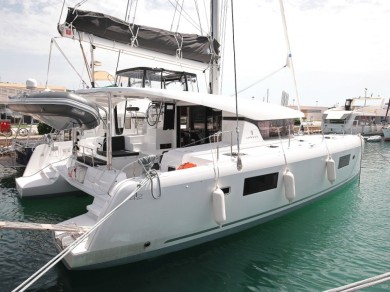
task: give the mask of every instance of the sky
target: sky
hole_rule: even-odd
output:
[[[303,106],[331,106],[344,104],[346,98],[362,96],[390,98],[390,0],[283,0],[289,42],[295,73],[295,84],[291,68],[280,69],[285,65],[288,53],[279,0],[234,0],[234,11],[237,87],[240,98],[252,98],[280,104],[283,90],[289,94],[289,105],[297,105],[298,101]],[[63,23],[66,13],[66,7],[73,7],[80,1],[46,0],[0,0],[0,82],[24,83],[29,78],[35,78],[39,84],[44,85],[48,77],[49,85],[64,86],[70,89],[78,89],[83,85],[58,49],[54,45],[49,55],[51,38],[56,37],[56,42],[80,74],[87,80],[79,44],[72,40],[59,38],[57,23]],[[174,14],[175,0],[155,0],[151,1],[138,1],[136,13],[131,16],[135,23],[169,30],[172,28],[181,32],[201,34],[183,16],[178,24],[178,14]],[[222,66],[222,93],[228,95],[235,94],[234,78],[231,12],[228,11],[225,42],[222,44],[225,57]],[[123,19],[126,10],[127,0],[87,0],[78,8],[108,14]],[[199,1],[184,1],[184,9],[197,21],[198,16],[193,3],[199,3],[199,13],[204,34],[208,32],[206,16],[209,4]],[[94,57],[103,64],[98,70],[105,70],[113,74],[117,64],[117,53],[97,50]],[[170,67],[151,60],[145,60],[131,56],[123,56],[117,69],[139,66]],[[204,82],[203,72],[197,72],[200,82]],[[245,88],[255,83],[253,87],[241,92]],[[61,14],[64,2],[65,9]],[[89,50],[88,44],[84,47]]]

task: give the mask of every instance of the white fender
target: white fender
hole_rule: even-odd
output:
[[[212,199],[213,209],[214,219],[219,226],[221,227],[222,225],[226,220],[225,200],[225,195],[223,191],[219,188],[218,188],[213,191],[212,195]]]
[[[328,159],[326,161],[327,176],[328,180],[332,183],[336,180],[336,170],[335,161],[330,157],[328,157]]]
[[[295,198],[295,179],[293,173],[291,172],[287,169],[283,175],[283,179],[285,190],[285,195],[289,202],[292,202]]]

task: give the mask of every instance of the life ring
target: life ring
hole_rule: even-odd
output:
[[[193,163],[189,162],[186,162],[182,164],[176,169],[179,170],[190,168],[196,167],[197,165]]]

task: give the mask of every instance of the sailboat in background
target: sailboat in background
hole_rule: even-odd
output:
[[[133,262],[176,251],[238,232],[297,209],[332,192],[350,182],[359,175],[363,148],[362,138],[358,135],[293,135],[294,120],[304,116],[301,112],[282,106],[250,100],[239,100],[238,112],[235,97],[219,95],[216,85],[209,86],[211,93],[190,92],[190,88],[196,88],[197,78],[195,74],[156,68],[140,67],[117,71],[116,87],[82,89],[68,94],[42,93],[8,99],[9,108],[29,114],[58,128],[73,129],[73,142],[52,142],[35,150],[23,176],[15,180],[20,195],[48,195],[59,188],[63,191],[81,190],[94,198],[85,213],[59,224],[79,229],[75,231],[55,231],[53,235],[59,255],[69,269],[95,269]],[[215,83],[219,56],[218,35],[207,37],[182,37],[175,50],[167,47],[174,33],[128,24],[107,15],[70,8],[65,24],[59,27],[63,35],[93,43],[100,37],[117,46],[120,38],[131,44],[138,43],[138,47],[144,47],[142,38],[146,39],[147,49],[159,50],[210,65],[214,74],[209,80]],[[44,105],[48,100],[70,109],[60,113],[53,107]],[[217,11],[218,1],[212,1],[212,12]],[[214,33],[218,30],[213,20]]]

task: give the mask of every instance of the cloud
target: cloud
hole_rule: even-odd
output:
[[[387,36],[390,25],[390,1],[366,0],[284,0],[289,38],[299,87],[303,102],[307,104],[314,103],[313,98],[329,100],[330,91],[338,98],[343,96],[348,97],[357,93],[350,87],[346,88],[342,85],[347,79],[349,84],[361,84],[365,78],[375,92],[390,96],[390,89],[379,75],[390,76],[390,40]],[[35,77],[41,82],[45,82],[50,44],[50,38],[58,36],[57,27],[63,2],[53,0],[20,1],[2,0],[0,4],[0,16],[3,28],[0,32],[0,76],[2,81],[22,82],[29,77]],[[285,63],[287,52],[278,1],[270,0],[262,1],[246,0],[244,5],[239,1],[234,1],[238,81],[241,88],[246,86],[274,71]],[[179,13],[173,21],[175,1],[156,0],[152,1],[138,1],[138,5],[131,8],[130,22],[135,17],[134,21],[138,24],[176,30]],[[80,82],[59,51],[53,47],[49,81],[56,85],[64,85],[74,89],[80,86]],[[251,90],[246,96],[257,95],[261,98],[269,87],[273,100],[279,101],[281,91],[288,89],[291,99],[294,91],[291,81],[291,73],[286,69],[280,76],[276,75]],[[185,1],[185,9],[190,15],[181,15],[179,28],[180,32],[201,33],[192,23],[198,21],[198,11],[202,21],[204,34],[208,33],[207,22],[204,11],[210,8],[199,1],[198,9]],[[88,1],[79,8],[101,12],[123,19],[126,10],[127,0]],[[59,44],[78,71],[83,72],[83,62],[79,44],[75,41],[56,39]],[[230,93],[233,68],[232,63],[232,39],[227,35],[224,47],[226,56],[224,76],[226,92]],[[105,69],[111,72],[115,70],[117,55],[111,52],[104,54],[96,49],[96,58],[103,62]],[[141,65],[159,66],[156,62],[143,62],[130,57],[123,57],[120,68]],[[78,1],[66,1],[61,20],[63,22],[68,6],[74,6]],[[230,11],[226,30],[231,31]],[[382,82],[373,82],[374,77]],[[89,51],[89,46],[84,44],[85,49]],[[200,79],[204,79],[200,72]],[[187,20],[191,17],[191,23]]]
[[[53,34],[56,30],[56,25],[61,5],[60,3],[54,6],[53,1],[46,1],[42,0],[38,1],[9,1],[5,0],[0,7],[0,17],[3,29],[0,31],[1,45],[0,50],[7,52],[13,51],[22,52],[26,52],[26,54],[47,54],[48,51],[42,51],[42,43],[49,44],[50,38],[48,38],[48,34]]]

